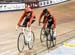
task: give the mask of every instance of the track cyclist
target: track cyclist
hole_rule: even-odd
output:
[[[24,12],[20,18],[20,20],[18,22],[17,27],[20,27],[21,24],[23,20],[24,20],[23,25],[21,26],[26,27],[28,27],[26,26],[31,27],[31,25],[35,20],[35,15],[33,10],[29,7],[28,7],[26,8],[25,8]],[[25,18],[26,19],[24,19],[24,18]]]
[[[45,29],[47,25],[47,27],[48,29],[52,28],[53,33],[54,31],[53,38],[54,39],[56,39],[56,18],[55,20],[54,16],[52,16],[50,12],[49,13],[48,9],[44,9],[41,14],[39,18],[39,25],[40,25],[42,17],[44,16],[43,21],[43,27],[41,28]],[[47,31],[48,31],[49,30],[47,30]]]

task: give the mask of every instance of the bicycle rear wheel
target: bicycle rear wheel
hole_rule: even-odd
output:
[[[45,29],[43,29],[45,30],[41,29],[40,38],[41,43],[45,44],[48,50],[50,47],[50,40],[49,42],[50,37],[48,37],[48,34]]]
[[[31,31],[31,36],[30,37],[31,39],[28,43],[28,47],[30,51],[32,49],[34,44],[35,38],[34,32]]]
[[[53,44],[52,48],[53,47],[56,46],[56,38],[53,38],[53,42],[52,40]]]
[[[50,42],[50,46],[54,47],[56,44],[56,37],[53,37],[54,32],[52,30],[52,34],[50,31],[50,40],[51,38]]]
[[[24,42],[25,38],[24,33],[20,33],[18,37],[17,44],[18,51],[21,52],[24,50]]]

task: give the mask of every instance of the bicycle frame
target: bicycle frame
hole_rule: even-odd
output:
[[[27,43],[31,41],[31,26],[30,28],[26,27],[19,27],[23,30],[20,31],[23,32],[25,36],[25,39]]]

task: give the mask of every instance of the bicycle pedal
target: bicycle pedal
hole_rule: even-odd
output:
[[[25,43],[26,46],[28,43]]]
[[[56,40],[56,37],[53,37],[53,40]]]

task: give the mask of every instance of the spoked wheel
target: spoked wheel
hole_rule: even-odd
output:
[[[41,43],[46,42],[45,30],[43,29],[41,29],[40,38]]]
[[[25,38],[24,33],[20,33],[18,37],[17,44],[18,51],[21,52],[24,50],[24,42]]]
[[[50,46],[50,41],[47,39],[51,39],[48,37],[48,34],[45,29],[41,29],[40,38],[41,43],[46,45],[49,50]]]
[[[52,30],[52,34],[50,31],[50,40],[51,38],[50,42],[50,46],[53,47],[56,45],[56,37],[53,37],[54,32]]]
[[[56,46],[56,39],[54,37],[53,40],[51,42],[51,46],[54,47]]]
[[[50,47],[55,47],[56,45],[56,40],[50,40]]]
[[[28,43],[28,48],[31,50],[33,47],[35,39],[34,32],[31,31],[30,41]]]
[[[54,43],[53,47],[56,46],[56,39],[54,39],[53,42]]]
[[[50,39],[50,36],[47,36],[46,42],[47,48],[48,50],[51,46],[51,43],[49,39]]]

